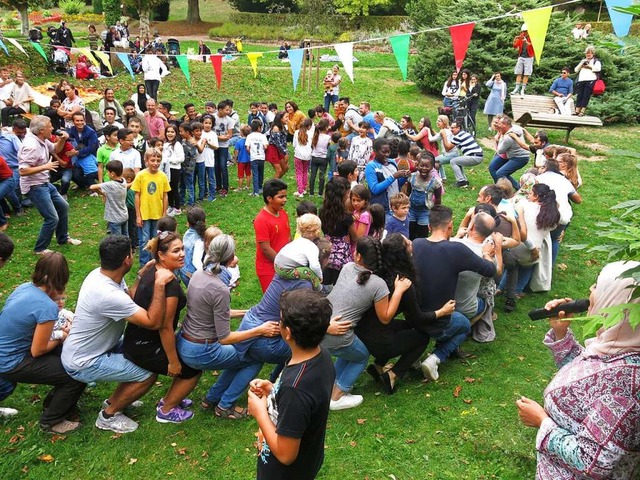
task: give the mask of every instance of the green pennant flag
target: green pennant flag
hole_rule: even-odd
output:
[[[407,80],[408,65],[408,61],[410,41],[410,37],[409,33],[404,35],[401,35],[389,37],[389,41],[402,74],[404,82]]]
[[[190,74],[188,64],[188,60],[187,55],[183,54],[181,55],[176,55],[176,59],[181,69],[187,80],[188,85],[191,86]]]
[[[48,62],[49,60],[46,54],[39,43],[31,41],[30,42],[31,44],[38,53]]]

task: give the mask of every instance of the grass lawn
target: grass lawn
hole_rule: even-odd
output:
[[[551,357],[541,343],[548,326],[543,322],[531,323],[525,313],[556,296],[585,297],[605,259],[606,253],[594,254],[563,248],[556,265],[552,294],[533,294],[519,302],[516,313],[502,314],[502,299],[498,300],[497,340],[488,344],[466,343],[463,347],[475,356],[465,362],[453,359],[441,367],[441,379],[435,383],[422,383],[418,377],[405,379],[394,397],[381,394],[374,382],[365,374],[357,381],[354,392],[365,396],[365,403],[357,409],[330,413],[326,442],[326,460],[319,479],[532,479],[535,469],[535,431],[521,426],[514,403],[521,394],[538,400],[555,370]],[[2,405],[19,408],[19,416],[1,420],[0,445],[0,478],[64,479],[197,478],[253,478],[256,456],[253,446],[255,421],[224,421],[197,410],[195,418],[185,425],[161,425],[154,421],[154,404],[164,393],[170,381],[164,376],[144,399],[145,405],[132,415],[141,425],[135,433],[119,436],[92,427],[101,401],[111,393],[113,384],[88,389],[81,401],[84,428],[67,437],[52,437],[39,431],[37,420],[46,388],[22,384]],[[637,196],[630,179],[637,178],[637,156],[623,156],[620,150],[640,152],[637,125],[575,130],[570,141],[581,156],[580,169],[584,182],[581,192],[585,202],[577,208],[564,242],[576,244],[597,242],[597,222],[609,219],[611,205]],[[258,78],[254,78],[246,57],[223,66],[223,87],[217,91],[211,65],[190,61],[192,84],[189,88],[182,73],[175,68],[160,88],[160,98],[173,101],[175,111],[191,100],[201,109],[205,101],[235,98],[237,111],[246,112],[250,100],[276,101],[281,108],[287,99],[295,99],[303,111],[321,102],[320,90],[292,92],[291,69],[270,59],[259,60]],[[438,99],[421,95],[412,83],[403,83],[392,56],[356,52],[363,61],[355,66],[355,84],[345,78],[340,92],[358,102],[365,100],[395,118],[407,113],[417,120],[426,113],[435,121]],[[254,273],[255,246],[251,220],[263,205],[260,199],[233,192],[227,198],[204,204],[208,221],[236,237],[242,275],[240,286],[232,294],[232,308],[249,308],[260,299],[260,289]],[[75,190],[70,193],[70,234],[84,241],[80,247],[59,247],[70,262],[72,277],[68,287],[69,307],[73,308],[82,279],[98,264],[97,246],[106,231],[100,199],[82,196]],[[32,210],[24,217],[11,219],[8,233],[17,244],[16,252],[0,278],[0,303],[31,274],[35,259],[31,252],[42,218]],[[448,185],[443,202],[454,209],[456,225],[466,209],[475,202],[478,187],[491,181],[486,162],[469,171],[472,188],[463,191]],[[114,86],[119,100],[127,99],[141,79],[122,74],[114,78],[90,83],[97,87]],[[198,401],[216,378],[210,372],[205,374],[192,398]],[[293,220],[296,202],[291,195],[286,208]],[[562,143],[564,134],[551,131],[552,141]],[[178,217],[181,233],[187,229],[185,215]],[[484,133],[484,117],[478,114],[480,132]],[[295,179],[290,173],[286,179],[291,187]],[[31,78],[32,85],[49,79]]]

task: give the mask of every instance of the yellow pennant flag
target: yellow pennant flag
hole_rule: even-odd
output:
[[[113,72],[111,64],[109,59],[109,55],[101,51],[94,51],[93,53],[98,57],[107,68],[112,75],[114,73]]]
[[[99,63],[92,54],[90,49],[88,48],[79,48],[78,51],[87,57],[88,61],[92,63],[94,65],[99,67]]]
[[[534,51],[536,62],[539,66],[544,46],[547,31],[552,11],[552,6],[525,11],[521,13],[522,17],[528,28],[528,31]]]
[[[251,52],[246,54],[253,69],[254,73],[254,77],[257,77],[257,62],[258,58],[264,57],[262,53],[255,52]]]

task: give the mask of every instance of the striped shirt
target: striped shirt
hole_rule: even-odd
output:
[[[452,138],[451,143],[459,148],[463,156],[483,156],[483,152],[481,147],[477,143],[472,135],[464,131],[460,131]]]

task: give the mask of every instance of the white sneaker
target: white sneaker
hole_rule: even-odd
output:
[[[75,238],[68,237],[67,241],[66,243],[74,246],[78,246],[82,244],[82,241],[78,239],[73,239]]]
[[[363,403],[363,396],[359,395],[354,395],[349,393],[345,393],[339,400],[330,400],[330,410],[334,411],[347,409],[356,407]]]
[[[100,412],[95,423],[96,427],[103,430],[109,430],[118,433],[129,433],[135,431],[138,427],[138,423],[123,414],[118,411],[112,418],[105,418],[103,415],[103,411]]]
[[[173,216],[173,214],[174,208],[170,206],[167,209],[166,215],[169,216]]]
[[[0,407],[0,417],[9,417],[14,416],[18,414],[18,410],[17,410],[13,408],[4,407]]]
[[[435,354],[431,354],[421,363],[421,367],[424,377],[430,380],[435,381],[439,379],[438,366],[440,362],[439,358]]]
[[[143,401],[139,400],[135,400],[135,401],[131,403],[128,407],[125,407],[125,409],[130,408],[139,408],[143,406],[144,405]],[[102,410],[104,410],[110,405],[107,398],[102,403]]]

